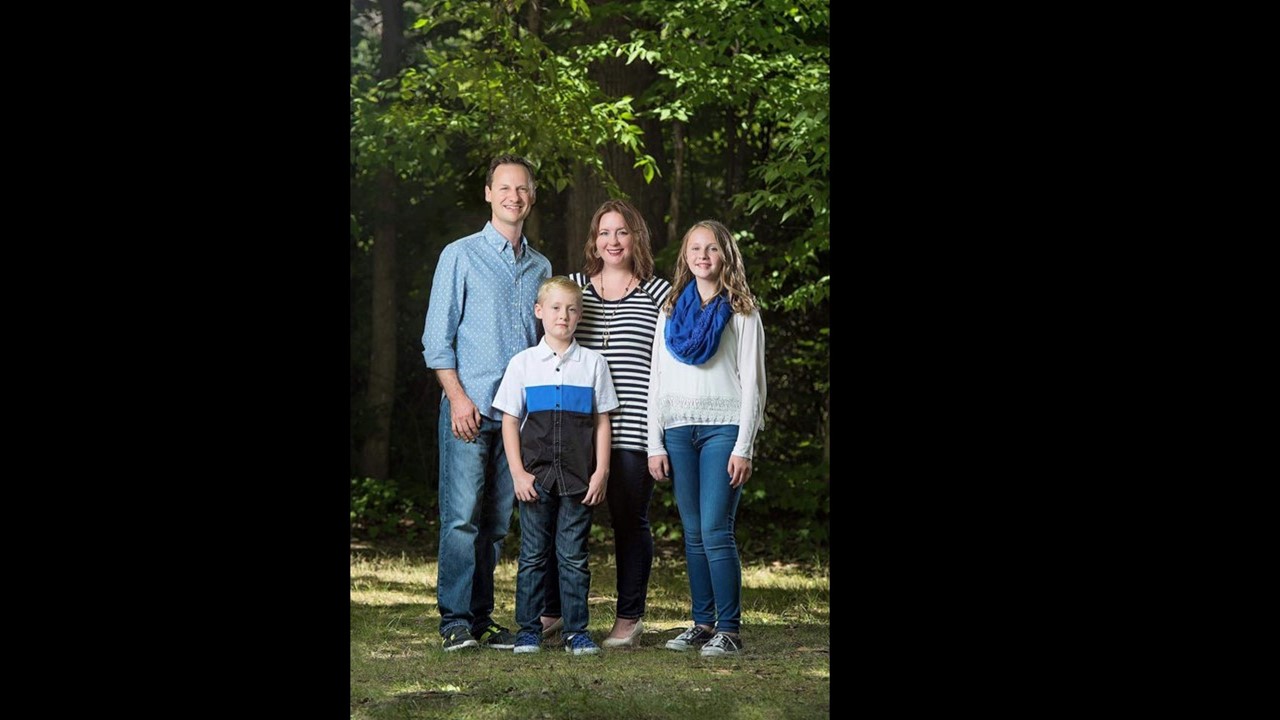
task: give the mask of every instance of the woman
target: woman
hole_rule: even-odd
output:
[[[743,485],[751,475],[754,437],[762,424],[765,398],[764,333],[757,306],[748,286],[739,248],[726,226],[713,220],[696,223],[684,236],[673,289],[662,308],[654,347],[649,392],[648,467],[653,479],[672,478],[683,529],[694,625],[665,646],[679,652],[701,645],[702,656],[734,655],[741,651],[741,568],[734,535],[735,516]]]
[[[647,406],[651,361],[659,307],[671,291],[671,284],[653,274],[654,266],[648,226],[633,205],[624,200],[607,200],[595,212],[584,250],[584,270],[569,277],[583,287],[583,312],[575,335],[579,344],[604,354],[621,407],[610,414],[612,434],[609,478],[606,493],[614,536],[618,596],[614,626],[603,642],[604,647],[634,647],[642,631],[654,546],[647,514],[655,483],[647,468]],[[550,591],[543,617],[544,635],[552,634],[560,627],[558,598]],[[559,587],[555,567],[548,567],[547,588]]]

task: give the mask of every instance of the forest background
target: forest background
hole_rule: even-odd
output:
[[[488,159],[505,151],[527,156],[537,169],[538,197],[524,231],[560,275],[579,270],[592,213],[606,197],[629,197],[650,225],[659,275],[670,279],[682,233],[698,219],[719,219],[740,240],[750,284],[761,305],[766,330],[768,402],[752,475],[739,507],[738,534],[745,553],[797,557],[827,554],[830,510],[829,11],[826,0],[439,1],[351,0],[350,215],[351,520],[353,538],[399,540],[429,549],[436,545],[437,427],[440,387],[422,360],[420,340],[437,257],[447,243],[481,229],[490,214],[482,194]],[[660,485],[650,512],[658,540],[679,540],[679,521],[670,487]],[[608,532],[607,513],[597,513],[596,537]]]

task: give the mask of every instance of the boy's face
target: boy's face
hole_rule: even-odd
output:
[[[571,292],[557,288],[550,288],[542,300],[535,304],[535,316],[543,321],[544,334],[566,342],[573,338],[581,313],[581,305],[578,296]]]

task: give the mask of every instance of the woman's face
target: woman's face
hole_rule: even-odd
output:
[[[627,226],[621,214],[614,211],[610,211],[601,216],[596,237],[596,249],[599,256],[606,265],[614,266],[625,269],[631,269],[632,265],[631,247],[633,240],[631,231]]]

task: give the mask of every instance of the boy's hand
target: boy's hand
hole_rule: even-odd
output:
[[[534,475],[522,469],[517,469],[512,471],[512,476],[514,484],[515,495],[518,500],[522,502],[535,502],[538,497],[537,493],[534,488],[534,484],[536,479]]]
[[[593,473],[589,480],[589,488],[582,501],[583,505],[593,506],[597,505],[604,501],[606,497],[607,485],[607,472],[598,471]]]

